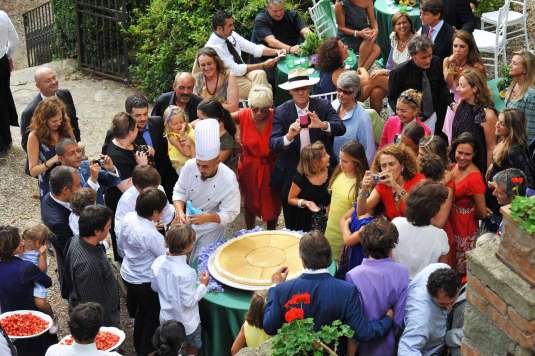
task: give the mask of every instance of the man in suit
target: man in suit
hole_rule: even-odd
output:
[[[22,113],[20,125],[21,135],[21,145],[26,152],[26,149],[29,132],[28,128],[30,125],[33,114],[38,104],[46,97],[55,96],[61,100],[65,105],[67,114],[69,116],[76,140],[80,143],[80,133],[76,111],[72,96],[69,90],[65,89],[59,89],[59,83],[56,72],[52,69],[48,67],[39,67],[36,71],[34,77],[36,86],[39,90],[39,94],[29,103]]]
[[[443,17],[444,21],[453,26],[454,30],[464,30],[471,33],[475,30],[475,18],[471,8],[469,0],[444,0],[444,8]]]
[[[454,34],[454,28],[443,19],[444,9],[444,5],[442,0],[426,0],[421,4],[420,15],[421,21],[422,23],[421,34],[431,40],[433,44],[433,54],[443,59],[451,55],[452,53],[452,38]]]
[[[272,177],[272,187],[281,192],[282,203],[286,228],[290,229],[294,228],[294,207],[288,205],[288,193],[290,189],[292,178],[295,173],[300,157],[301,148],[320,140],[325,146],[327,152],[330,156],[330,165],[333,169],[337,164],[333,149],[334,137],[344,135],[346,128],[328,101],[317,98],[310,98],[310,88],[318,82],[320,78],[309,78],[308,70],[297,68],[289,73],[287,82],[280,85],[282,89],[289,90],[292,99],[275,108],[275,112],[270,141],[270,148],[274,153],[279,154]]]
[[[52,231],[53,235],[50,241],[55,251],[58,269],[58,277],[60,284],[62,297],[67,299],[69,294],[69,289],[64,280],[64,257],[66,253],[73,234],[69,226],[70,204],[70,200],[73,194],[80,189],[80,178],[76,170],[71,167],[62,165],[55,168],[51,171],[49,180],[50,190],[44,197],[41,204],[41,219],[46,226]]]
[[[163,115],[168,106],[173,105],[180,107],[188,114],[188,121],[191,122],[197,119],[197,106],[202,100],[202,98],[192,93],[195,85],[195,79],[191,73],[187,72],[179,72],[175,77],[173,85],[173,91],[161,94],[156,101],[150,116],[158,116],[163,117]]]
[[[299,277],[289,281],[285,281],[289,271],[284,266],[272,276],[272,281],[277,285],[269,289],[263,319],[263,328],[269,335],[275,335],[285,322],[286,303],[296,294],[306,293],[310,295],[310,304],[302,303],[298,306],[304,310],[304,318],[312,317],[314,321],[314,329],[318,330],[325,325],[330,325],[333,321],[338,320],[352,328],[355,333],[352,339],[364,342],[382,337],[388,332],[392,325],[393,311],[389,310],[380,320],[368,321],[362,304],[359,290],[351,283],[337,279],[330,275],[328,268],[332,261],[331,249],[329,244],[321,232],[314,230],[303,235],[299,243],[299,252],[304,268],[303,274]]]
[[[152,159],[156,168],[162,179],[162,183],[167,197],[172,197],[173,188],[178,178],[178,176],[170,161],[168,154],[168,144],[166,139],[163,135],[164,131],[164,125],[162,117],[148,117],[149,104],[146,98],[142,95],[137,94],[128,97],[125,102],[125,110],[136,122],[138,130],[138,135],[134,143],[136,145],[145,145],[149,146],[149,155]],[[113,138],[110,130],[108,130],[101,153],[105,154],[107,145]]]
[[[397,101],[401,93],[407,89],[415,89],[423,93],[421,116],[425,124],[436,134],[444,135],[442,129],[447,106],[453,102],[453,96],[449,91],[443,75],[442,60],[433,55],[433,44],[426,36],[415,36],[409,41],[408,48],[411,59],[390,72],[389,81],[389,93],[388,98],[389,104],[393,110],[395,110]]]

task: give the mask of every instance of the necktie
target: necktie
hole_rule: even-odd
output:
[[[429,26],[427,35],[428,39],[430,39],[432,42],[433,40],[433,27],[430,27]]]
[[[225,39],[225,42],[229,51],[233,57],[234,61],[238,64],[243,64],[244,62],[240,55],[236,50],[235,48],[228,39]]]
[[[434,112],[432,95],[430,83],[429,79],[427,75],[426,71],[422,71],[422,92],[423,96],[422,101],[422,111],[424,118],[426,118],[430,117],[433,113]]]

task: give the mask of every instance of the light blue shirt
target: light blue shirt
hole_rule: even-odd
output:
[[[447,264],[441,263],[435,263],[429,265],[419,272],[410,283],[405,313],[405,328],[399,342],[398,352],[398,356],[415,356],[420,355],[424,356],[439,355],[445,346],[445,338],[447,327],[447,321],[448,311],[435,303],[427,290],[427,282],[429,277],[435,270],[443,268],[450,268]]]
[[[336,136],[334,139],[334,143],[333,147],[334,153],[338,160],[341,146],[346,142],[353,139],[357,140],[364,147],[368,163],[371,165],[375,156],[376,148],[372,123],[370,116],[361,105],[357,104],[352,111],[348,112],[343,118],[341,118],[346,128],[346,133],[342,136]],[[330,104],[338,112],[340,105],[338,98]]]

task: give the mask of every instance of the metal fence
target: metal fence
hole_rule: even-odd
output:
[[[25,32],[28,66],[35,66],[50,62],[52,60],[55,53],[54,47],[55,42],[54,19],[51,3],[48,2],[23,14],[23,20]]]
[[[78,45],[78,58],[81,68],[113,79],[127,81],[128,79],[128,52],[124,33],[122,33],[123,27],[127,18],[126,0],[76,0],[76,9]]]

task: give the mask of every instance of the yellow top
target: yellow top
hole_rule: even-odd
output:
[[[177,170],[183,167],[186,162],[189,158],[185,156],[168,140],[168,154],[173,167]],[[194,129],[188,124],[189,128],[189,132],[187,134],[188,137],[194,145],[195,141]],[[167,131],[166,135],[175,137],[180,138],[179,133]]]
[[[264,330],[251,325],[246,321],[245,321],[243,325],[245,338],[247,347],[256,348],[265,341],[269,339],[270,337]]]
[[[353,205],[355,190],[357,187],[351,189],[355,183],[356,177],[349,178],[345,173],[341,172],[335,179],[332,185],[331,202],[329,209],[328,220],[325,235],[332,249],[332,257],[339,263],[343,242],[339,222],[344,213],[348,211]]]

